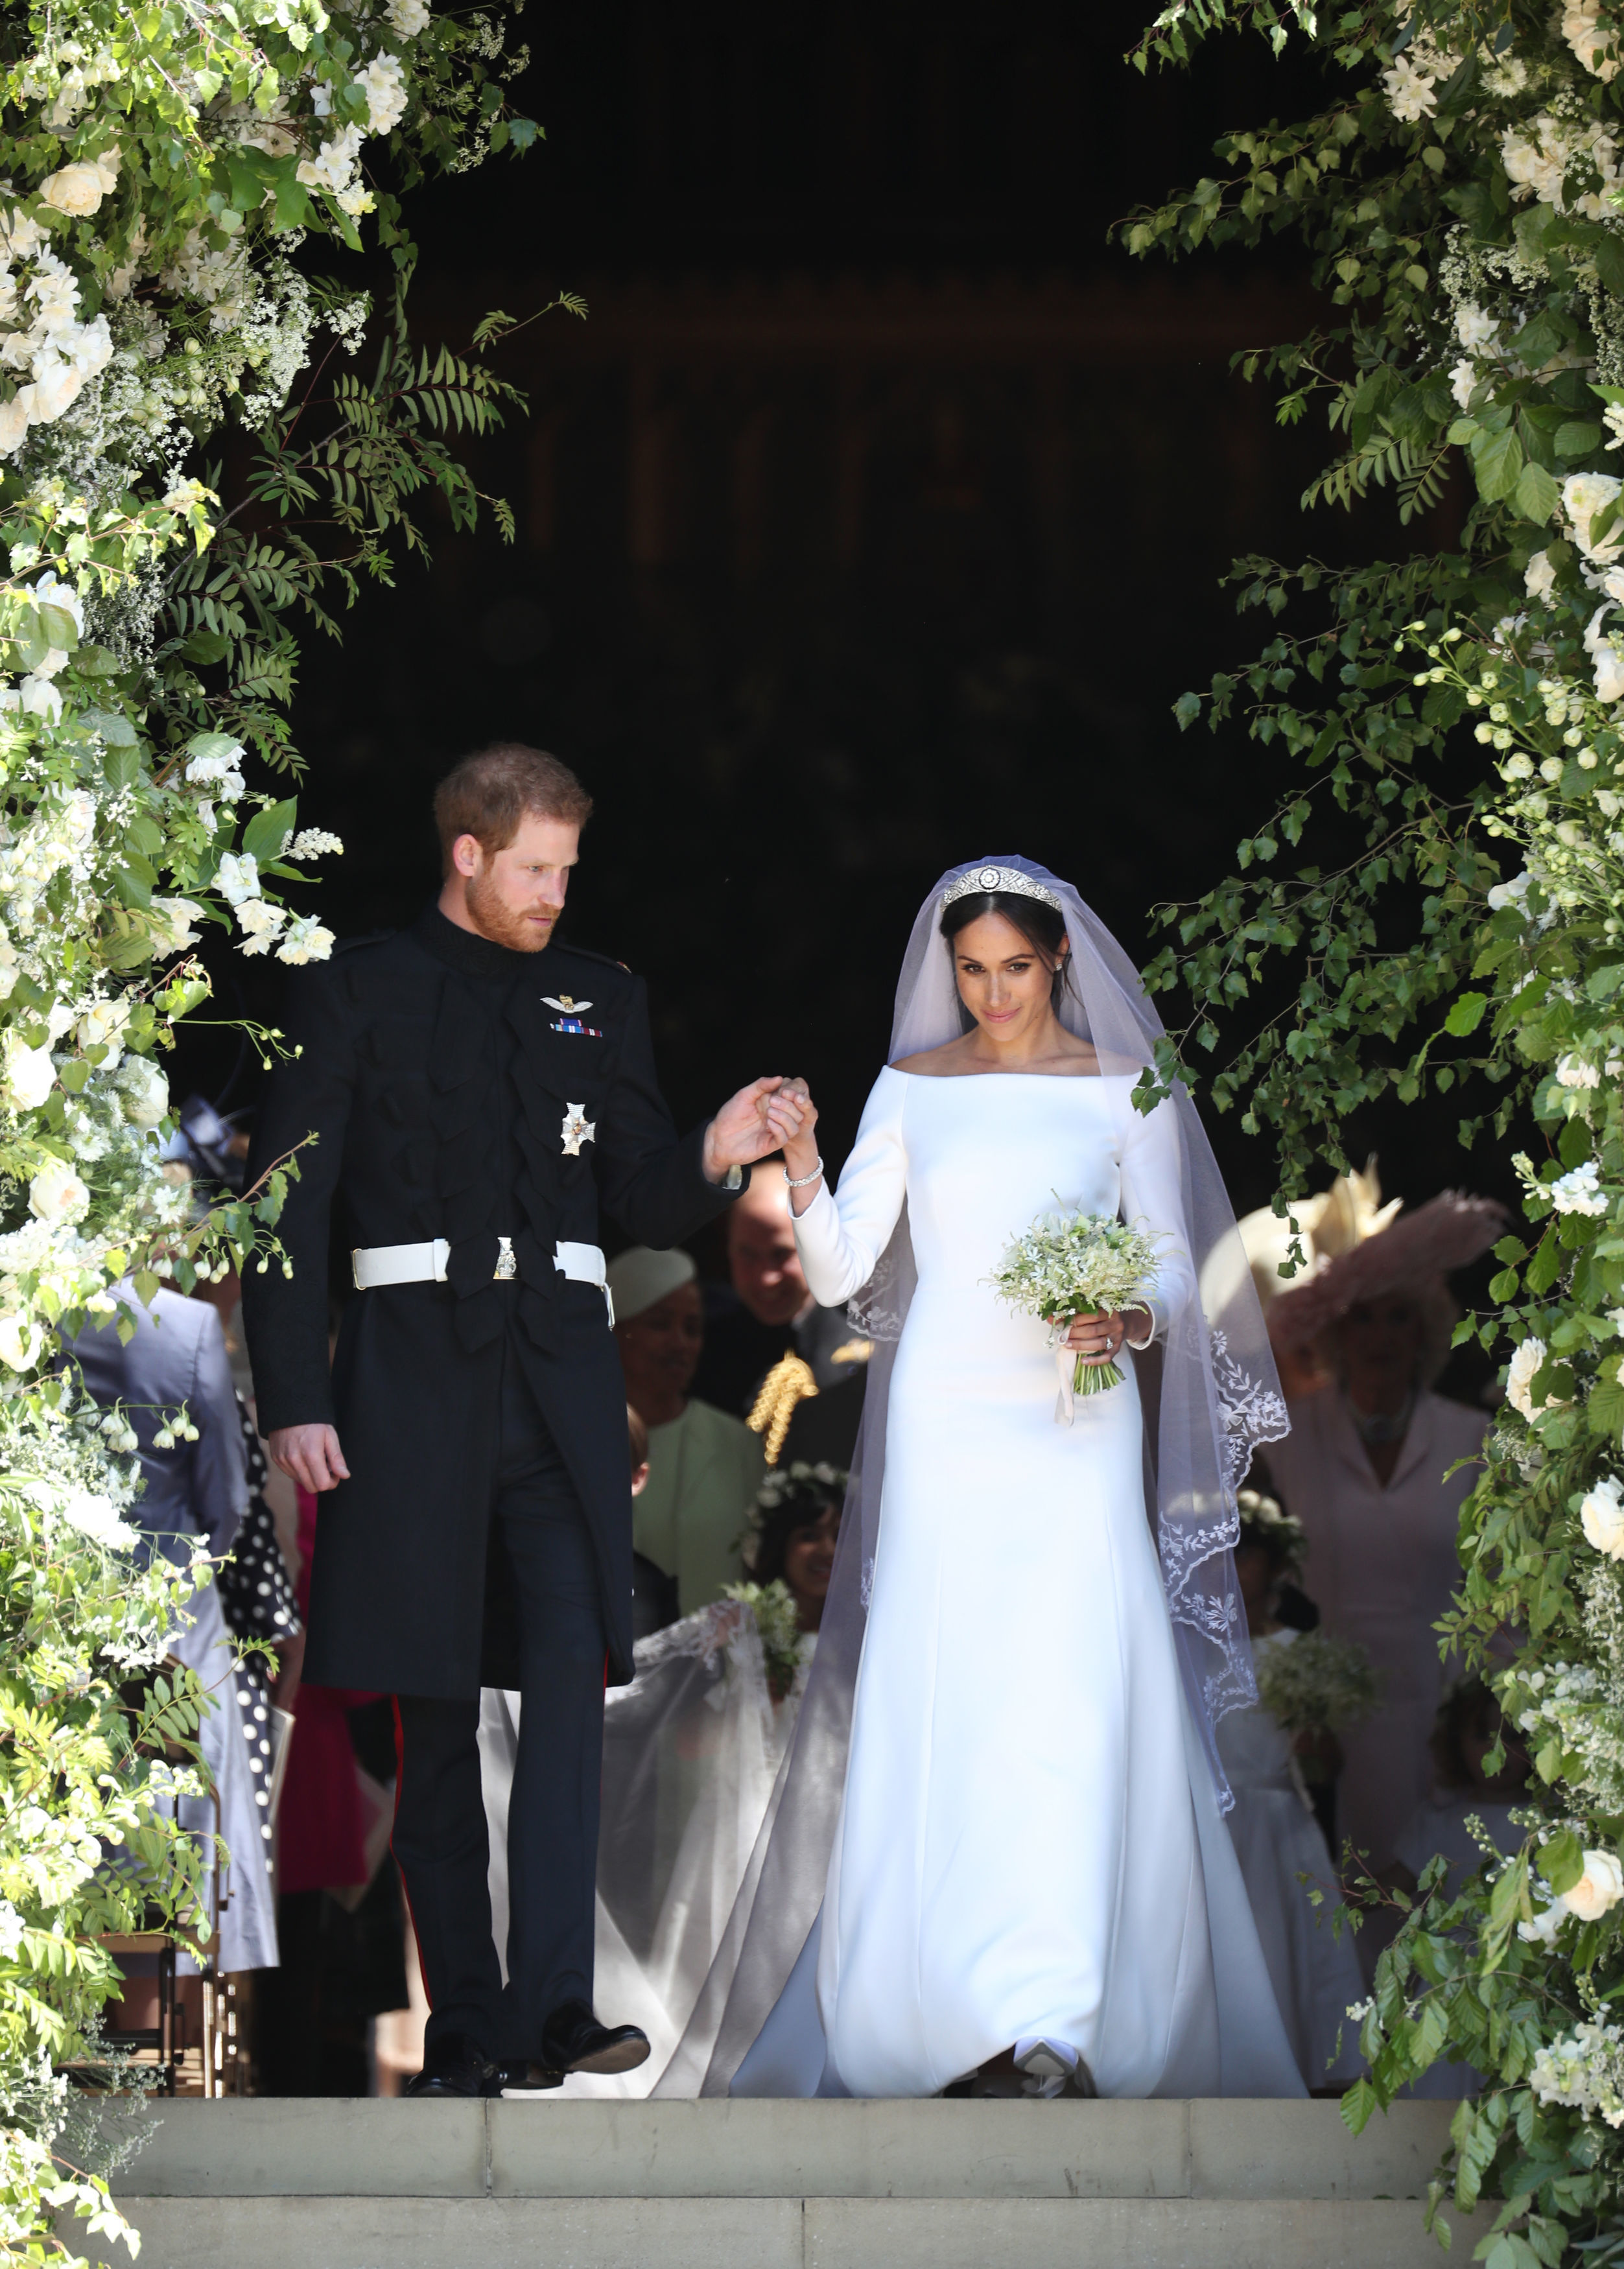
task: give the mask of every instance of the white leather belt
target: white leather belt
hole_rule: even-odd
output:
[[[351,1250],[353,1282],[358,1290],[415,1282],[446,1281],[450,1246],[448,1240],[439,1238],[430,1241]],[[555,1245],[554,1268],[572,1281],[591,1284],[603,1292],[610,1327],[615,1323],[612,1295],[608,1285],[605,1258],[598,1245],[562,1240]],[[510,1238],[501,1238],[493,1281],[511,1281],[516,1272]]]

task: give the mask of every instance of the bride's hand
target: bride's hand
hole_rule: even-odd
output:
[[[1074,1317],[1064,1344],[1090,1363],[1104,1364],[1118,1356],[1130,1334],[1141,1348],[1148,1343],[1154,1320],[1148,1310],[1138,1305],[1124,1311]]]
[[[816,1137],[818,1113],[805,1081],[797,1077],[787,1081],[764,1105],[767,1124],[783,1149],[787,1174],[797,1182],[815,1174],[820,1160]],[[791,1192],[792,1204],[799,1198],[802,1202],[796,1209],[803,1209],[815,1193],[809,1189]]]

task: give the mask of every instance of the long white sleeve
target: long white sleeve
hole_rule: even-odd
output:
[[[835,1307],[845,1302],[867,1282],[899,1219],[905,1196],[906,1177],[902,1121],[907,1075],[887,1068],[871,1091],[852,1151],[840,1175],[837,1194],[831,1196],[826,1181],[820,1186],[809,1208],[794,1222],[795,1238],[808,1282],[820,1305]]]
[[[1159,1261],[1155,1292],[1148,1303],[1155,1315],[1155,1337],[1159,1337],[1194,1296],[1196,1286],[1183,1192],[1182,1149],[1177,1112],[1170,1099],[1165,1099],[1147,1117],[1126,1101],[1120,1168],[1121,1213],[1126,1222],[1166,1234],[1158,1247]]]

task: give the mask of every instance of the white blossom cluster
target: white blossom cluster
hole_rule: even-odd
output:
[[[1564,117],[1548,109],[1503,131],[1501,147],[1502,160],[1516,199],[1551,204],[1558,211],[1572,211],[1595,221],[1617,219],[1617,212],[1608,198],[1620,179],[1618,147],[1613,137],[1593,120],[1584,116]]]
[[[1599,2116],[1610,2128],[1624,2127],[1624,2028],[1594,2020],[1579,2023],[1572,2032],[1543,2044],[1535,2055],[1528,2082],[1538,2101],[1576,2108],[1590,2117]]]
[[[1435,113],[1439,89],[1458,68],[1461,56],[1441,46],[1432,30],[1424,27],[1416,32],[1382,75],[1384,92],[1394,116],[1402,123],[1416,123]]]
[[[113,349],[106,315],[80,321],[80,282],[37,222],[14,206],[0,208],[0,371],[12,378],[14,391],[0,405],[0,457],[13,456],[34,425],[53,424],[74,403],[86,382],[106,366]],[[73,165],[48,178],[40,194],[64,211],[94,210],[83,202],[93,195],[95,203],[116,179],[117,153],[114,151],[92,165]]]
[[[1624,1693],[1613,1674],[1586,1665],[1561,1662],[1517,1680],[1516,1720],[1535,1750],[1553,1741],[1565,1756],[1579,1760],[1569,1784],[1594,1800],[1598,1810],[1613,1814],[1624,1808]]]
[[[277,960],[299,965],[329,957],[335,935],[311,917],[294,917],[287,907],[263,898],[257,861],[252,854],[225,854],[220,860],[215,885],[232,905],[245,938],[240,949],[246,956],[263,955],[274,946]]]

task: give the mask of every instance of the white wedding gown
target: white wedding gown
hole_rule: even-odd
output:
[[[1300,2095],[1303,2086],[1276,2008],[1233,1851],[1188,1715],[1146,1504],[1140,1392],[1131,1363],[1118,1388],[1077,1400],[1074,1425],[1056,1423],[1057,1368],[1043,1323],[1005,1308],[985,1282],[1012,1238],[1057,1204],[1174,1229],[1182,1221],[1176,1134],[1166,1106],[1147,1120],[1132,1107],[1130,1077],[1006,1075],[930,1078],[883,1070],[835,1196],[822,1186],[795,1229],[807,1277],[821,1304],[845,1302],[868,1280],[906,1202],[918,1278],[892,1376],[881,1519],[844,1795],[819,1926],[767,2032],[815,1975],[826,2060],[822,2093],[927,2096],[1017,2043],[1039,2035],[1074,2049],[1105,2095]],[[1194,1294],[1178,1235],[1161,1266],[1158,1328]]]

